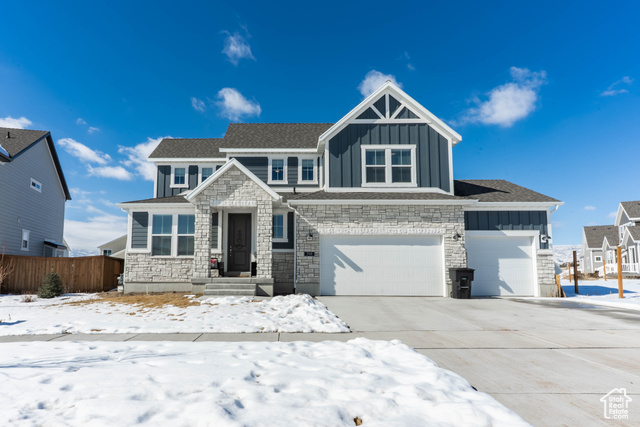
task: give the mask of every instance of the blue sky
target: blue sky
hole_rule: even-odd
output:
[[[73,249],[90,249],[125,232],[127,218],[113,203],[152,197],[153,187],[144,158],[162,137],[222,137],[229,122],[335,122],[361,101],[367,88],[390,75],[405,91],[461,134],[464,140],[453,149],[455,179],[503,178],[566,202],[553,216],[554,244],[579,244],[582,225],[611,223],[619,201],[640,199],[637,162],[640,147],[640,33],[637,29],[639,2],[538,2],[528,5],[517,2],[403,2],[399,8],[384,2],[289,2],[71,2],[3,2],[0,32],[0,125],[51,130],[74,199],[67,203],[65,236]]]

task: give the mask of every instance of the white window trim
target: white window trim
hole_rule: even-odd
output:
[[[281,215],[283,218],[283,238],[277,238],[273,237],[272,240],[274,242],[288,242],[288,223],[287,225],[288,213],[285,211],[274,211],[272,216]]]
[[[111,256],[113,252],[111,249],[103,249],[102,251],[102,255],[105,256]],[[104,253],[107,252],[108,250],[109,254]]]
[[[361,145],[361,163],[362,187],[417,187],[417,176],[416,153],[416,145],[408,144],[396,144],[392,145]],[[392,183],[392,175],[391,152],[392,149],[409,149],[411,152],[411,183]],[[381,150],[385,150],[385,183],[366,183],[366,150]]]
[[[22,251],[29,251],[30,249],[30,230],[22,229],[21,240],[20,247]],[[23,248],[23,243],[26,239],[27,244],[26,249],[24,246]]]
[[[594,259],[595,262],[602,262],[602,256],[595,256]]]
[[[31,179],[30,184],[30,188],[31,188],[36,191],[41,193],[42,191],[42,184],[38,181],[32,178]],[[35,187],[34,185],[35,183]]]
[[[268,156],[268,177],[267,184],[288,184],[288,172],[287,157],[279,156]],[[272,180],[272,160],[283,160],[283,180]]]
[[[298,156],[298,184],[318,184],[318,156]],[[314,180],[302,180],[302,160],[313,160],[313,174]]]
[[[188,188],[189,186],[189,166],[187,165],[171,165],[171,169],[170,188]],[[175,184],[175,169],[177,168],[181,168],[185,170],[185,183],[183,184]]]
[[[183,211],[179,212],[173,211],[148,211],[149,216],[148,237],[147,245],[148,249],[138,251],[141,252],[149,253],[150,256],[155,259],[164,258],[193,258],[195,255],[177,255],[178,241],[178,215],[195,215],[195,212],[191,211]],[[153,255],[152,243],[153,241],[153,236],[169,236],[167,235],[153,235],[153,215],[171,215],[172,217],[171,250],[171,255]],[[130,252],[138,252],[135,250],[129,249]],[[194,251],[195,253],[195,246]]]
[[[212,176],[216,171],[216,169],[217,165],[213,164],[204,164],[202,165],[198,165],[198,184],[200,184],[204,181],[202,177],[202,172],[203,168],[211,168],[212,170]]]

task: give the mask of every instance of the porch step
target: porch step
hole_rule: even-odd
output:
[[[233,289],[238,290],[255,290],[256,286],[255,284],[251,284],[249,283],[245,284],[227,283],[209,283],[205,285],[205,290]]]
[[[204,296],[256,296],[256,284],[246,283],[242,283],[235,280],[227,283],[214,282],[216,283],[208,283],[205,285],[205,289],[203,293]]]
[[[255,290],[246,290],[224,289],[219,289],[215,290],[205,290],[203,294],[205,296],[219,297],[224,296],[246,296],[251,297],[255,296]]]

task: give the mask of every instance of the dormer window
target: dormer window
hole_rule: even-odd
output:
[[[362,186],[367,187],[416,187],[416,164],[415,145],[391,145],[385,146],[377,145],[361,146],[363,163],[362,168]]]
[[[271,158],[270,156],[268,167],[268,184],[287,184],[287,158]]]
[[[174,166],[172,169],[171,183],[171,187],[188,187],[186,167],[181,166],[179,167]]]

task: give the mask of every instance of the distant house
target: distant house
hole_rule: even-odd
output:
[[[618,236],[620,241],[622,261],[622,272],[635,275],[640,274],[639,261],[640,225],[640,201],[628,201],[620,203],[618,209],[614,225],[618,228]]]
[[[64,228],[65,202],[71,198],[50,133],[46,131],[0,128],[0,206],[0,247],[4,247],[6,254],[15,255],[56,257],[65,255],[66,247],[63,240]]]
[[[125,252],[127,244],[127,236],[126,234],[111,241],[97,247],[99,248],[100,255],[109,256],[116,258],[123,259],[125,258]]]
[[[583,267],[583,272],[590,274],[600,270],[603,265],[603,259],[604,255],[603,246],[604,238],[609,237],[608,241],[614,242],[618,232],[618,228],[613,225],[605,225],[601,226],[583,226],[582,253],[580,265]]]

